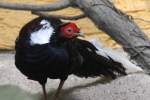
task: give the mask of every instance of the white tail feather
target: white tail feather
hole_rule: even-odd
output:
[[[107,58],[110,57],[115,61],[119,62],[126,68],[126,72],[127,74],[134,73],[145,72],[138,66],[137,66],[130,61],[129,60],[127,57],[120,53],[110,48],[103,47],[105,46],[97,39],[91,39],[90,41],[95,47],[96,45],[97,50],[98,48],[97,54],[107,57]]]

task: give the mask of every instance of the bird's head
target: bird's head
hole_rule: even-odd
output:
[[[79,36],[83,37],[83,33],[81,32],[79,27],[74,23],[66,23],[60,27],[60,31],[63,37],[67,39],[71,39],[75,38]]]

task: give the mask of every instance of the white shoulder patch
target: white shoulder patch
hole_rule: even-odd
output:
[[[42,45],[40,44],[45,44],[50,42],[50,38],[54,32],[54,29],[51,25],[47,20],[43,20],[39,23],[42,25],[43,25],[43,27],[37,31],[32,33],[31,32],[30,41],[31,45],[39,44]]]

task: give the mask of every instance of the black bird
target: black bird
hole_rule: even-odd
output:
[[[57,90],[55,95],[54,100],[57,100],[61,89],[62,88],[65,81],[70,74],[74,74],[80,77],[93,77],[102,75],[104,76],[108,76],[114,78],[118,75],[126,75],[125,69],[123,65],[119,62],[114,60],[111,56],[104,56],[97,52],[100,52],[93,44],[85,40],[80,39],[76,38],[81,35],[82,35],[79,28],[73,23],[64,23],[58,19],[53,18],[49,18],[39,17],[30,21],[30,22],[23,26],[16,41],[16,45],[15,47],[16,51],[15,58],[15,64],[18,69],[25,75],[29,78],[28,79],[34,80],[39,82],[42,86],[45,100],[47,100],[47,96],[45,86],[47,79],[47,78],[56,79],[60,79],[60,83]]]
[[[60,24],[62,24],[62,23],[59,19],[51,18],[46,18],[40,17],[35,19],[34,19],[25,25],[23,27],[20,31],[18,38],[16,39],[16,43],[15,47],[16,51],[15,58],[15,64],[18,69],[25,75],[29,78],[28,79],[34,80],[39,82],[42,86],[45,100],[47,100],[47,96],[45,86],[48,77],[49,78],[56,79],[60,79],[61,81],[55,96],[55,100],[57,99],[60,89],[61,89],[64,82],[67,78],[70,73],[69,73],[70,68],[69,63],[69,56],[66,49],[63,46],[57,45],[57,35],[55,32]]]

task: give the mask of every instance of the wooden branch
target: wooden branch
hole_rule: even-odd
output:
[[[69,7],[71,4],[69,1],[70,0],[63,0],[61,1],[60,1],[56,3],[42,5],[38,5],[26,4],[10,3],[0,2],[0,8],[8,9],[17,10],[27,10],[32,11],[30,10],[35,11],[49,11],[58,10]]]
[[[98,28],[105,32],[110,36],[117,42],[122,45],[124,50],[126,51],[131,55],[132,59],[136,61],[138,65],[142,67],[146,72],[150,74],[150,41],[148,37],[144,34],[134,21],[132,17],[124,13],[116,8],[115,7],[112,3],[107,0],[72,0],[72,4],[73,3],[79,7],[94,23]],[[104,6],[105,5],[107,6]]]
[[[33,14],[40,16],[47,17],[52,17],[61,19],[66,20],[76,20],[81,19],[87,17],[83,14],[82,14],[75,16],[70,16],[56,15],[52,15],[45,12],[40,12],[32,11],[32,15]]]

